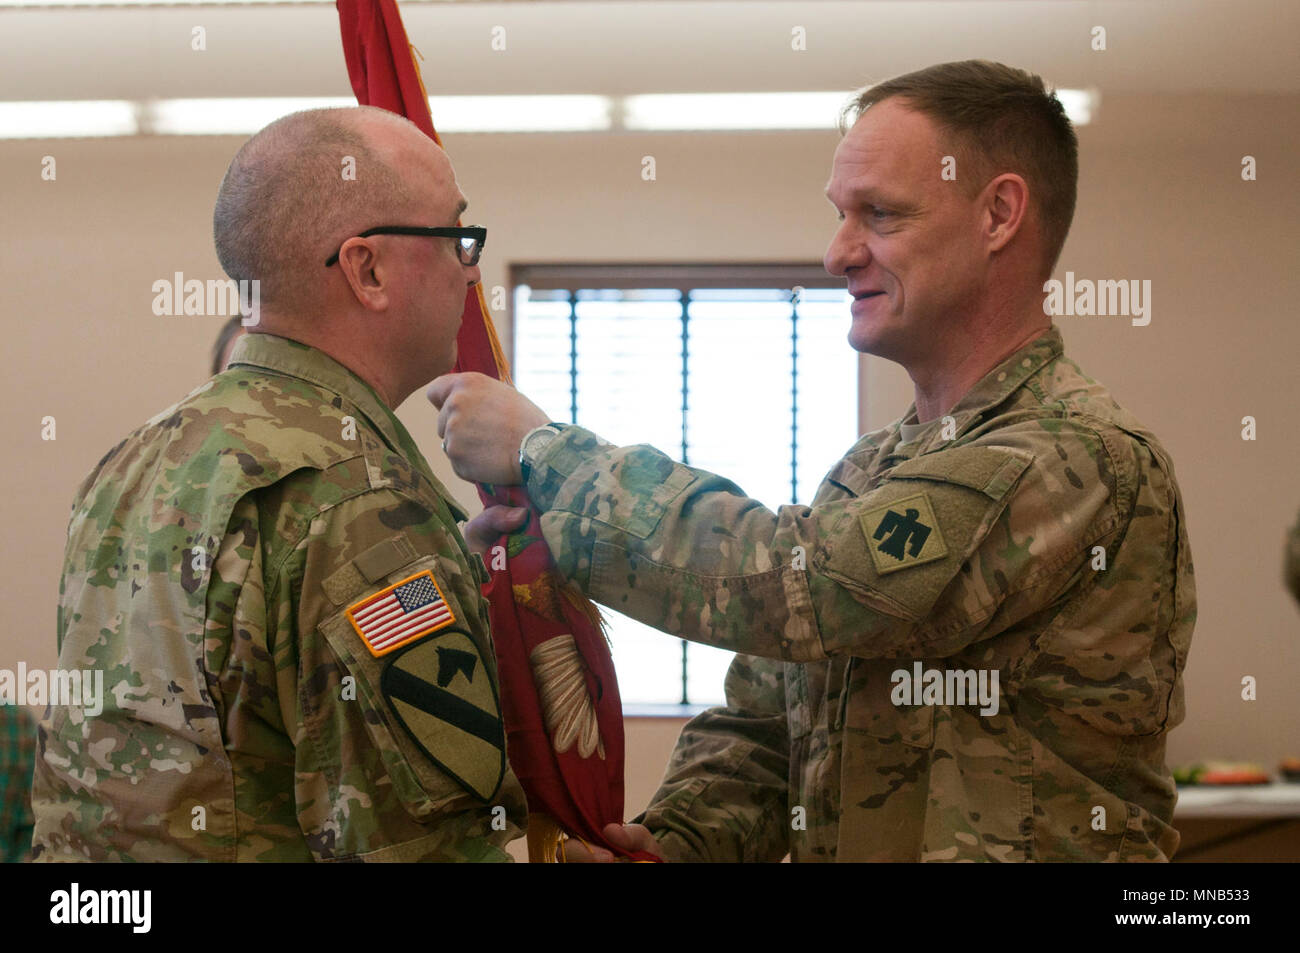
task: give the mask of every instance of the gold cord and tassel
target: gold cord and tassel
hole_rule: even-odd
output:
[[[567,863],[568,859],[563,849],[563,843],[570,838],[549,815],[534,812],[529,815],[527,834],[529,863]],[[590,852],[590,845],[580,837],[576,839]]]

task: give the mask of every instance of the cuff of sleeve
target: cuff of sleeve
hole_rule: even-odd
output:
[[[667,862],[684,862],[700,859],[690,851],[690,845],[679,835],[667,827],[654,827],[645,823],[648,810],[631,819],[626,823],[646,825],[658,845],[660,856]]]
[[[663,829],[651,831],[657,843],[660,856],[665,862],[674,863],[683,863],[698,862],[703,859],[691,851],[689,843],[674,831]]]
[[[538,459],[533,462],[530,477],[525,488],[532,503],[542,512],[550,508],[566,479],[571,475],[594,454],[614,446],[590,431],[576,425],[566,425],[557,437],[547,445]]]

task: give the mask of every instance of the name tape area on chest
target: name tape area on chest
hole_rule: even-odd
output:
[[[380,657],[424,636],[454,624],[456,620],[429,570],[424,570],[349,606],[345,615],[373,657]]]
[[[940,526],[926,494],[922,492],[873,509],[862,514],[860,520],[876,570],[881,575],[942,559],[949,554]]]

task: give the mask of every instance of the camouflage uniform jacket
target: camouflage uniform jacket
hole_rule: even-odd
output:
[[[987,375],[952,409],[949,433],[938,423],[902,446],[899,423],[861,438],[827,475],[811,506],[783,506],[774,514],[725,479],[678,464],[649,447],[614,448],[580,427],[567,430],[538,456],[527,489],[544,511],[543,531],[563,570],[596,600],[667,632],[739,653],[727,675],[727,707],[707,711],[686,726],[645,819],[669,859],[794,860],[1159,860],[1171,857],[1180,838],[1170,824],[1177,794],[1164,760],[1167,733],[1184,715],[1182,679],[1195,613],[1194,586],[1183,509],[1171,462],[1155,438],[1065,356],[1054,325]],[[998,706],[970,703],[980,676],[990,688],[996,672]]]
[[[480,587],[487,571],[466,549],[455,522],[463,517],[396,416],[363,380],[319,350],[269,334],[248,334],[237,343],[230,368],[142,426],[104,457],[77,492],[71,517],[58,612],[60,667],[104,671],[103,711],[91,717],[83,707],[51,706],[43,720],[34,792],[35,858],[43,860],[509,860],[503,848],[527,817],[522,791],[504,760],[494,660]],[[347,612],[409,579],[425,594],[439,590],[454,620],[424,634],[414,620],[396,650],[376,656]],[[444,682],[437,660],[449,649],[456,663]],[[452,716],[431,714],[451,694]]]

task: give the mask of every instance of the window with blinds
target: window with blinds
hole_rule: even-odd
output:
[[[518,387],[555,419],[580,424],[618,445],[646,443],[685,463],[724,476],[771,509],[794,502],[809,502],[824,475],[858,437],[858,356],[847,344],[850,295],[818,266],[721,266],[666,267],[660,266],[530,266],[514,268],[514,378]],[[605,608],[624,705],[631,707],[717,704],[723,699],[723,678],[732,653],[674,638]]]

